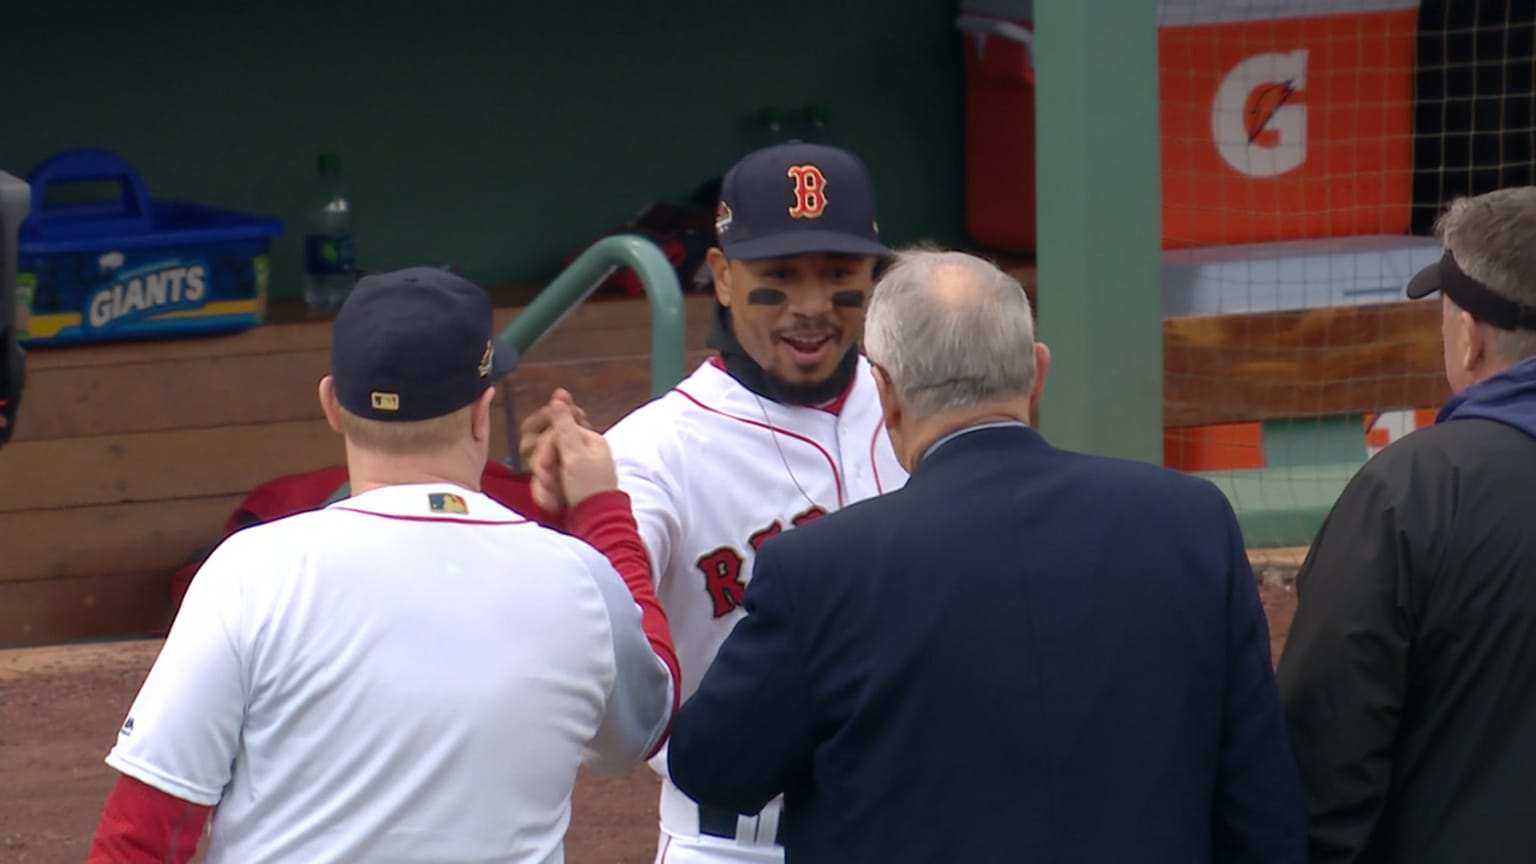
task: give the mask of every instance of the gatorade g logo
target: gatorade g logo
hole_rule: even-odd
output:
[[[816,165],[791,165],[786,173],[794,182],[795,204],[787,209],[791,218],[800,219],[817,219],[823,214],[826,204],[826,179],[821,171]]]
[[[1306,160],[1306,107],[1296,103],[1297,95],[1305,90],[1307,50],[1297,50],[1287,53],[1267,53],[1248,58],[1232,69],[1218,88],[1211,111],[1211,131],[1216,148],[1225,162],[1235,170],[1252,177],[1274,177],[1296,169]]]

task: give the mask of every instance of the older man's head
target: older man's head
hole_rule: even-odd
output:
[[[1415,275],[1408,288],[1409,297],[1416,298],[1441,293],[1443,350],[1447,381],[1458,392],[1536,354],[1536,186],[1503,189],[1454,200],[1435,224],[1446,251],[1444,258]]]
[[[875,370],[887,426],[898,458],[910,471],[930,444],[951,431],[995,420],[1028,421],[1032,404],[1038,399],[1048,371],[1049,350],[1035,339],[1033,317],[1025,292],[1017,281],[991,263],[966,253],[919,250],[902,252],[876,286],[865,319],[864,349]]]

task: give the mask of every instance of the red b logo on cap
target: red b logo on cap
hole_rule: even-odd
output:
[[[826,203],[825,188],[827,184],[824,175],[817,166],[808,164],[789,166],[787,174],[794,182],[795,204],[787,210],[791,218],[802,219],[817,219],[823,214]]]

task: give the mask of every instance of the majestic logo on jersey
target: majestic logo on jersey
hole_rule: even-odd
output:
[[[744,569],[745,557],[733,547],[722,546],[701,556],[696,565],[704,577],[705,588],[712,600],[714,618],[723,617],[742,605],[746,586]],[[774,520],[771,524],[752,533],[748,539],[748,544],[755,553],[767,540],[783,532],[784,528],[780,520]],[[819,507],[812,508],[793,517],[791,524],[796,527],[826,514],[825,510]]]
[[[823,215],[827,201],[825,190],[827,182],[823,173],[817,166],[810,164],[789,166],[787,174],[794,182],[795,204],[787,210],[791,218],[800,219],[816,219]]]
[[[429,507],[432,512],[463,514],[468,514],[468,508],[465,499],[457,494],[445,493],[430,493],[428,497]]]

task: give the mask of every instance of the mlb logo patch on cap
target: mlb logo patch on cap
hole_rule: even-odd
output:
[[[365,419],[398,422],[420,421],[445,415],[471,404],[516,367],[517,352],[510,344],[497,344],[492,298],[480,287],[452,273],[434,267],[415,267],[365,276],[355,285],[333,322],[331,368],[337,402],[349,412]]]

